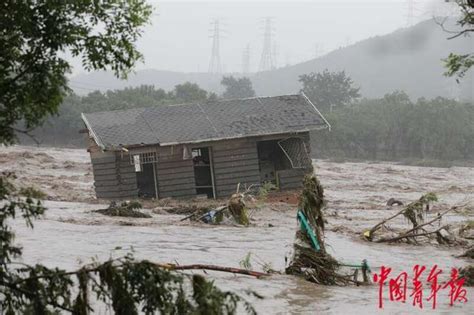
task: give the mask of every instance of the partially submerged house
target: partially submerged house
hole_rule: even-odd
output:
[[[331,127],[317,109],[304,94],[272,97],[260,97],[178,105],[161,106],[82,114],[82,118],[88,130],[90,142],[89,149],[93,168],[95,189],[97,198],[117,199],[138,198],[193,197],[206,194],[209,198],[228,197],[235,191],[238,184],[243,187],[272,181],[280,190],[300,188],[304,174],[312,170],[310,155],[309,131]]]

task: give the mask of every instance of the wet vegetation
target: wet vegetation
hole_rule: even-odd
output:
[[[457,162],[474,161],[474,104],[442,98],[430,99],[420,99],[414,102],[403,92],[395,92],[378,99],[362,99],[348,104],[333,106],[323,113],[332,126],[331,131],[318,131],[317,136],[313,136],[313,158],[329,158],[342,161],[351,159],[399,161],[420,166],[449,166]],[[217,97],[191,85],[184,85],[169,93],[151,86],[104,92],[93,92],[85,96],[72,95],[66,98],[60,110],[60,116],[50,118],[43,127],[38,129],[35,133],[38,139],[44,144],[64,146],[78,146],[84,143],[84,136],[77,132],[84,127],[80,117],[81,112],[99,111],[161,105],[202,99],[211,100]]]
[[[326,118],[332,124],[332,130],[318,133],[313,142],[315,154],[321,158],[359,159],[382,160],[421,160],[426,162],[439,160],[444,161],[459,161],[474,160],[474,127],[472,123],[474,119],[474,104],[459,102],[442,98],[437,98],[432,100],[420,99],[414,103],[404,92],[395,92],[380,99],[371,100],[364,99],[352,105],[335,108],[332,112],[325,113]]]
[[[129,217],[134,218],[150,218],[152,217],[148,214],[139,211],[137,210],[142,208],[141,202],[136,201],[132,201],[130,202],[124,202],[118,205],[114,202],[111,203],[108,208],[96,210],[92,212],[94,212],[109,216]]]
[[[300,198],[298,206],[298,220],[300,224],[300,229],[296,232],[293,255],[285,273],[304,277],[307,280],[318,284],[329,285],[346,285],[350,283],[354,283],[358,284],[363,283],[354,278],[350,275],[344,275],[340,271],[341,264],[326,251],[324,236],[324,232],[325,222],[323,210],[326,204],[323,187],[315,175],[307,175],[304,180],[304,186]],[[368,283],[367,270],[363,270],[364,279],[364,283]]]

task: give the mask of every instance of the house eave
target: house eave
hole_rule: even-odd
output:
[[[240,139],[253,137],[266,136],[280,135],[289,134],[295,134],[300,133],[321,130],[326,129],[330,126],[324,125],[319,127],[313,128],[308,128],[297,130],[285,132],[276,132],[266,133],[250,134],[228,137],[213,138],[201,139],[192,141],[174,142],[161,143],[139,144],[128,145],[122,146],[128,149],[140,148],[142,147],[157,146],[159,145],[160,147],[181,145],[198,144],[200,143],[211,142],[230,140]]]
[[[98,146],[103,150],[107,149],[106,148],[105,146],[97,135],[91,127],[84,113],[81,113],[81,117],[87,128],[92,136],[92,137]]]

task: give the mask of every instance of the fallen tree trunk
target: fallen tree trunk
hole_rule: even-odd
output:
[[[388,218],[385,219],[377,224],[370,230],[369,229],[369,235],[368,237],[371,241],[374,233],[379,229],[387,222],[402,214],[406,210],[404,209],[401,210],[392,216]]]
[[[324,215],[322,210],[325,205],[324,190],[317,177],[313,174],[305,176],[302,192],[299,199],[297,215],[299,227],[296,233],[295,240],[293,245],[294,251],[289,264],[285,271],[288,274],[302,276],[307,280],[318,284],[327,285],[346,285],[352,283],[357,284],[368,283],[369,279],[367,275],[368,269],[361,266],[356,268],[363,268],[364,278],[364,282],[357,281],[356,275],[352,274],[341,274],[339,268],[346,265],[341,264],[326,251],[324,237]]]
[[[170,270],[210,270],[223,272],[227,272],[236,274],[240,274],[252,276],[259,278],[262,277],[269,276],[270,274],[250,270],[231,267],[226,267],[214,265],[195,264],[189,265],[162,264],[155,264],[156,266]]]
[[[390,238],[383,238],[376,241],[377,243],[388,242],[394,242],[405,238],[414,237],[426,236],[429,235],[434,234],[446,227],[444,226],[434,231],[417,234],[416,233],[417,231],[421,229],[425,226],[429,225],[436,221],[440,220],[443,216],[451,211],[455,210],[459,207],[455,206],[454,206],[449,209],[439,214],[434,218],[431,220],[400,234],[399,236]]]
[[[430,202],[437,201],[437,196],[433,193],[428,193],[423,195],[417,200],[409,204],[401,210],[395,214],[385,219],[378,223],[373,227],[369,230],[362,234],[370,241],[374,240],[373,239],[374,233],[381,228],[384,224],[393,219],[403,214],[413,225],[413,229],[417,229],[422,226],[419,222],[424,220],[424,214],[428,211]]]
[[[406,233],[402,235],[396,236],[398,237],[387,238],[383,238],[376,241],[374,242],[378,243],[389,242],[394,242],[402,239],[414,237],[428,236],[434,234],[435,234],[442,230],[446,228],[446,226],[444,226],[434,231],[427,232],[418,234],[410,233]]]

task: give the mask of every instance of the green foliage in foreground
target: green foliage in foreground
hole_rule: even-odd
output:
[[[345,158],[384,160],[400,160],[410,158],[415,159],[452,161],[457,160],[474,160],[474,105],[441,98],[431,100],[421,99],[413,103],[404,92],[395,92],[380,99],[370,100],[365,99],[356,104],[346,107],[337,109],[325,116],[332,125],[332,131],[316,132],[312,138],[314,148],[313,152],[319,157],[332,158],[336,157]]]
[[[74,57],[81,58],[83,67],[88,70],[111,70],[118,76],[125,77],[130,70],[142,57],[135,45],[151,15],[153,9],[143,0],[111,1],[43,1],[23,0],[21,1],[2,1],[0,13],[0,104],[0,142],[10,144],[14,142],[15,131],[21,130],[26,132],[41,124],[48,115],[56,114],[61,103],[68,90],[66,74],[71,71],[71,66],[64,56],[67,51]],[[24,126],[17,128],[20,123]]]
[[[461,29],[453,33],[456,33],[449,38],[451,39],[456,38],[462,36],[469,36],[474,30],[474,0],[455,0],[456,3],[461,13],[458,19],[457,24]],[[447,70],[445,75],[450,76],[457,76],[457,81],[465,76],[468,71],[474,66],[474,52],[466,54],[455,54],[451,53],[445,60],[445,66]]]
[[[39,264],[31,266],[19,262],[23,250],[13,244],[14,233],[8,224],[11,219],[19,215],[23,216],[29,226],[33,227],[32,220],[41,216],[46,211],[40,201],[20,196],[11,181],[12,174],[0,174],[0,260],[0,309],[3,314],[47,314],[68,313],[80,315],[90,314],[96,309],[108,305],[115,314],[154,314],[158,312],[162,314],[235,314],[240,303],[249,314],[255,314],[255,311],[249,303],[234,293],[222,291],[199,275],[190,276],[167,270],[161,266],[148,261],[137,261],[130,255],[109,261],[87,265],[78,270],[70,272],[56,268],[52,269]]]

